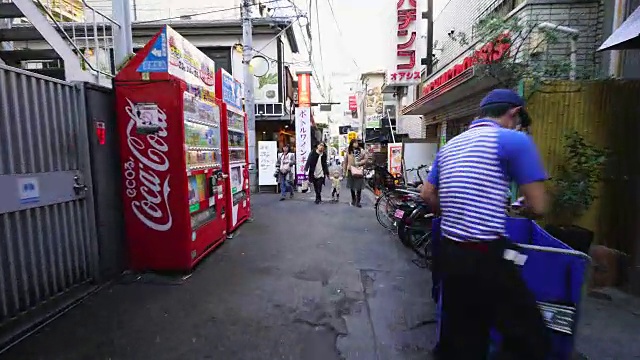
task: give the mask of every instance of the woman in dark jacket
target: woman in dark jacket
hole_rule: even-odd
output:
[[[305,172],[307,172],[309,181],[312,183],[316,194],[316,198],[315,203],[318,204],[321,202],[321,191],[325,181],[325,177],[329,177],[329,171],[327,163],[327,156],[325,152],[326,147],[324,143],[319,143],[314,151],[310,153],[304,168]]]

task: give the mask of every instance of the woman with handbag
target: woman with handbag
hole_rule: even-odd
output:
[[[290,194],[290,198],[293,198],[294,194],[293,183],[293,177],[295,166],[295,154],[289,151],[290,149],[288,144],[284,144],[282,148],[282,152],[280,155],[276,164],[276,172],[275,176],[278,178],[281,190],[281,196],[280,201],[285,200],[285,196],[288,191]]]
[[[364,187],[364,166],[367,161],[367,157],[366,153],[359,145],[357,139],[352,139],[349,144],[348,150],[343,163],[343,173],[347,174],[347,186],[350,190],[352,199],[351,204],[352,206],[361,207],[361,194]]]

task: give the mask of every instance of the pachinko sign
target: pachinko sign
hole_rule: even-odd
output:
[[[296,174],[299,181],[306,180],[306,175],[304,169],[307,159],[311,151],[311,118],[310,120],[311,110],[309,107],[296,107],[295,112],[296,140],[296,167],[297,169]]]
[[[215,91],[215,62],[208,57],[169,26],[165,26],[150,50],[148,54],[137,69],[138,72],[166,72],[190,84],[204,87],[213,92]]]
[[[124,108],[129,117],[126,127],[126,146],[130,152],[129,158],[124,160],[123,171],[125,186],[125,196],[130,199],[129,204],[134,215],[146,226],[157,231],[167,231],[174,225],[168,201],[170,190],[170,164],[168,156],[169,146],[165,140],[168,134],[167,129],[167,117],[164,111],[160,109],[153,103],[139,103],[135,104],[127,98],[128,105]]]
[[[419,24],[417,16],[421,14],[418,10],[418,4],[416,0],[399,0],[396,2],[389,2],[396,5],[396,19],[397,23],[396,34],[397,40],[394,48],[395,56],[394,68],[388,71],[387,83],[389,84],[406,86],[411,85],[418,84],[421,78],[420,73],[420,63],[416,57],[419,53],[420,33]]]

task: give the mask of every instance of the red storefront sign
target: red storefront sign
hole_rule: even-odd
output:
[[[494,41],[486,44],[481,48],[475,51],[474,54],[467,57],[460,63],[451,68],[423,87],[422,94],[426,95],[458,76],[463,72],[477,64],[489,64],[500,61],[509,52],[511,45],[508,34],[504,34]]]
[[[353,112],[353,111],[357,111],[357,103],[356,96],[354,95],[350,96],[349,97],[349,110]]]
[[[416,61],[418,30],[417,13],[418,15],[417,0],[397,0],[396,6],[397,16],[397,42],[395,51],[397,59],[396,65],[394,71],[389,71],[388,83],[396,84],[409,85],[420,83],[420,64]]]
[[[311,74],[304,72],[297,74],[298,78],[298,107],[311,107],[311,99],[310,90],[311,84],[310,80]]]

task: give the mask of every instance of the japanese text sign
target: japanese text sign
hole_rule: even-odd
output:
[[[508,32],[498,36],[495,40],[485,44],[468,56],[464,58],[461,62],[451,67],[425,85],[422,90],[422,94],[426,95],[437,89],[442,87],[449,82],[477,64],[489,64],[496,63],[501,61],[510,54],[511,44],[511,38]]]
[[[156,72],[165,72],[183,80],[189,84],[202,87],[214,93],[215,91],[215,64],[213,60],[208,57],[192,44],[170,27],[165,25],[149,52],[136,71],[143,73]]]
[[[350,97],[349,95],[349,109],[351,112],[356,111],[357,111],[357,100],[355,95],[351,95]]]
[[[397,37],[396,44],[394,48],[395,56],[394,67],[387,72],[388,76],[387,83],[395,85],[402,85],[406,86],[420,83],[420,58],[419,39],[420,35],[419,18],[419,14],[417,0],[397,0],[395,10],[397,15],[396,19],[397,23],[395,36]]]
[[[240,83],[230,74],[223,69],[221,69],[222,77],[221,75],[222,83],[222,98],[224,102],[228,105],[240,110],[242,110],[242,87]]]
[[[296,173],[298,181],[306,179],[306,175],[304,171],[304,167],[310,152],[311,152],[311,112],[310,107],[296,107],[295,112],[296,140]]]

